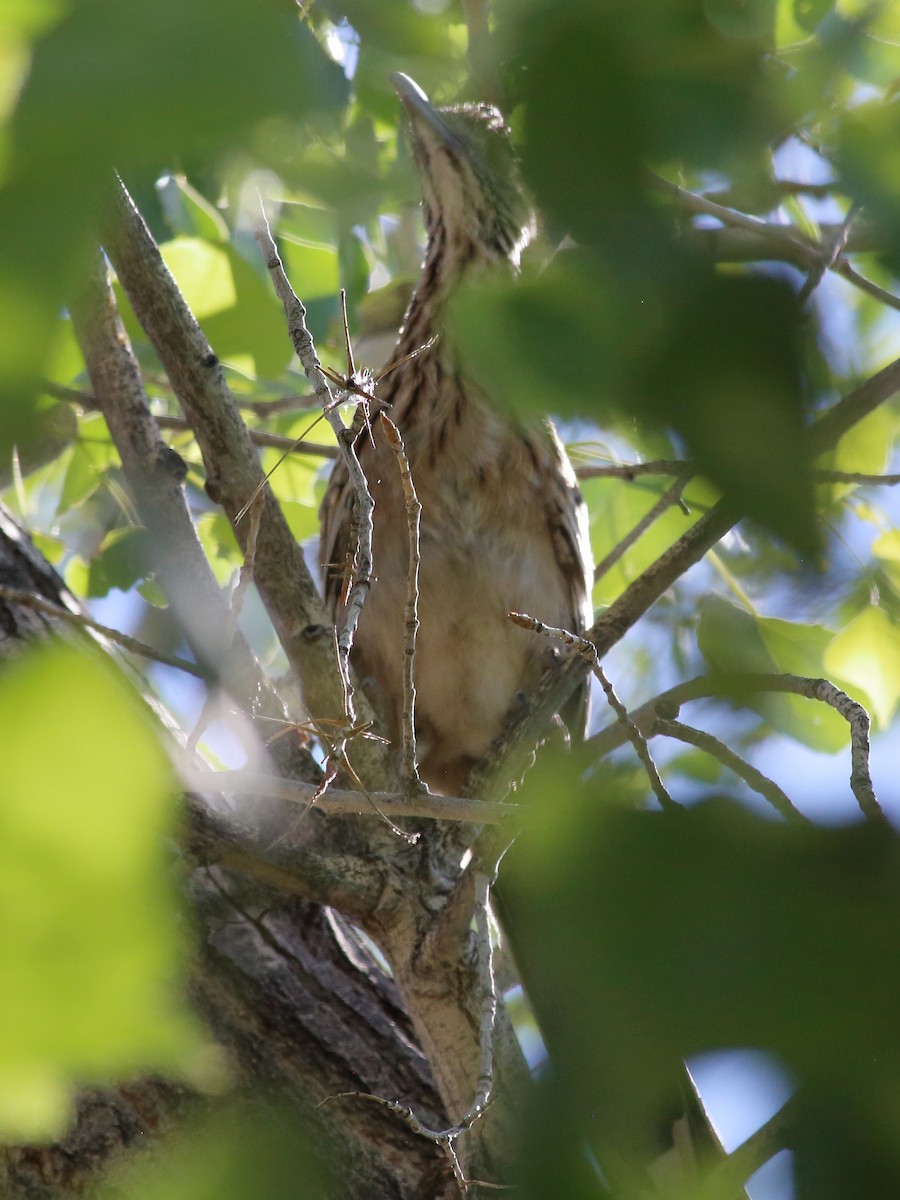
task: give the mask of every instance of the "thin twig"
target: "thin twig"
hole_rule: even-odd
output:
[[[850,786],[861,810],[868,820],[878,823],[887,822],[876,796],[870,775],[870,744],[869,740],[870,720],[866,709],[827,679],[820,678],[804,681],[809,687],[808,695],[835,709],[848,722],[851,739],[851,771]]]
[[[280,449],[288,453],[319,457],[331,460],[337,457],[339,453],[338,447],[309,441],[305,437],[293,438],[248,427],[248,434],[254,445],[264,448]],[[174,431],[191,431],[192,427],[186,419],[167,416],[158,416],[155,421],[160,429]]]
[[[811,266],[818,253],[811,242],[788,226],[774,225],[756,217],[751,216],[692,192],[658,175],[648,172],[650,182],[653,187],[675,199],[688,211],[697,215],[707,215],[717,219],[727,226],[744,229],[776,244],[780,243],[788,247],[795,253],[803,253]]]
[[[680,806],[673,801],[662,781],[648,748],[646,739],[617,696],[611,683],[602,668],[596,648],[591,641],[563,629],[549,626],[526,614],[511,612],[507,615],[517,625],[556,640],[560,641],[576,650],[589,664],[593,672],[600,682],[608,702],[615,713],[644,768],[658,801],[663,808],[679,810]]]
[[[212,688],[207,688],[201,708],[186,740],[185,749],[188,754],[196,753],[201,737],[213,721],[219,700],[218,692]]]
[[[823,242],[822,252],[818,262],[810,268],[805,281],[798,295],[798,302],[803,305],[821,281],[827,271],[833,269],[846,247],[852,225],[860,210],[859,204],[854,201],[850,206],[845,218],[833,236],[828,240]]]
[[[779,814],[789,820],[809,822],[809,818],[799,811],[779,786],[713,735],[677,721],[658,718],[652,728],[651,733],[670,737],[698,748],[717,760],[745,781],[749,787],[765,798]]]
[[[826,470],[822,469],[813,471],[813,476],[818,482],[829,483],[839,483],[892,486],[900,484],[900,474],[871,474],[859,472],[850,472]]]
[[[0,598],[29,608],[85,629],[90,629],[134,654],[180,670],[201,679],[208,679],[208,673],[198,666],[179,657],[154,648],[139,640],[103,624],[81,613],[71,611],[35,594],[0,584]]]
[[[346,465],[357,504],[357,543],[352,582],[345,606],[344,620],[337,637],[338,661],[342,682],[347,723],[353,725],[356,714],[350,675],[349,657],[361,611],[371,586],[372,568],[372,522],[374,503],[356,453],[354,433],[344,426],[328,382],[320,364],[312,337],[306,323],[306,310],[290,285],[270,230],[264,209],[260,200],[260,214],[253,233],[261,250],[276,292],[284,307],[294,348],[336,437]]]
[[[856,271],[845,257],[840,257],[833,266],[833,270],[862,291],[889,307],[900,310],[900,298],[882,288]]]
[[[623,556],[631,546],[635,544],[647,529],[667,510],[677,504],[682,504],[682,494],[688,480],[686,474],[677,478],[644,516],[640,519],[629,533],[624,536],[596,566],[594,572],[594,583],[598,582]]]
[[[842,436],[861,420],[900,390],[900,358],[894,360],[843,397],[822,414],[809,430],[813,454],[818,455],[834,448]]]
[[[280,449],[295,453],[331,459],[336,458],[339,452],[337,447],[279,435],[247,427],[251,442],[261,447]],[[100,411],[100,406],[96,397],[90,392],[64,386],[45,379],[40,386],[42,391],[58,399],[77,404],[91,411]],[[240,407],[256,412],[261,417],[286,407],[285,401],[293,401],[296,408],[308,408],[309,404],[299,404],[300,397],[285,397],[278,401],[238,402]],[[156,414],[153,418],[159,430],[193,432],[191,423],[185,418]]]
[[[452,1130],[453,1137],[467,1129],[480,1117],[490,1104],[493,1091],[494,1068],[493,1061],[493,1042],[497,1008],[497,994],[493,966],[493,952],[490,924],[490,891],[492,880],[486,873],[478,872],[474,881],[475,953],[478,970],[479,1048],[479,1070],[474,1101]]]
[[[575,468],[575,474],[580,479],[602,478],[607,477],[618,478],[630,481],[643,475],[665,475],[681,477],[689,475],[693,469],[688,462],[680,460],[654,460],[645,462],[603,465],[585,464]]]
[[[420,549],[420,522],[422,507],[415,490],[413,479],[400,432],[396,425],[382,411],[380,419],[390,446],[397,458],[405,504],[408,531],[409,555],[405,609],[405,636],[403,670],[402,747],[404,777],[408,788],[419,790],[423,787],[418,774],[416,750],[415,719],[416,690],[414,668],[419,621],[418,617]]]
[[[688,462],[679,460],[654,460],[654,461],[605,465],[582,465],[575,468],[576,477],[582,480],[596,478],[617,478],[630,482],[639,477],[651,475],[687,476],[694,470]],[[900,483],[900,473],[888,474],[843,471],[820,468],[814,468],[811,475],[819,483],[853,483],[869,485],[895,486]]]

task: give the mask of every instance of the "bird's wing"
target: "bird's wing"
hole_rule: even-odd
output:
[[[324,596],[327,608],[333,616],[338,608],[347,569],[346,557],[349,550],[354,505],[348,472],[344,463],[340,459],[335,462],[319,509],[320,529],[320,563]]]
[[[545,426],[551,454],[551,466],[545,486],[548,525],[557,561],[568,588],[571,632],[581,635],[590,627],[593,615],[591,601],[593,582],[593,567],[590,545],[587,507],[580,492],[571,463],[553,425],[548,421]]]

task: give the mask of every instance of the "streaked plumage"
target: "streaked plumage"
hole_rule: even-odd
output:
[[[530,613],[544,622],[582,632],[590,620],[591,573],[585,512],[567,456],[550,424],[529,431],[513,425],[461,372],[451,347],[442,336],[433,347],[386,376],[377,396],[401,431],[421,505],[420,627],[416,659],[418,752],[422,777],[435,791],[458,792],[473,764],[486,753],[518,696],[534,687],[553,653],[545,640],[513,625],[505,616],[510,609]],[[466,271],[477,264],[516,270],[519,252],[531,234],[532,222],[500,114],[485,105],[436,110],[405,75],[395,81],[410,118],[414,152],[423,182],[427,247],[424,265],[393,355],[395,361],[424,345],[441,328],[444,303]],[[399,735],[408,547],[406,522],[396,460],[375,425],[373,446],[363,431],[356,445],[375,503],[373,538],[374,582],[360,619],[352,657],[359,677],[375,684],[394,740]],[[351,532],[352,496],[343,464],[337,461],[321,508],[321,546],[327,599],[337,616]]]

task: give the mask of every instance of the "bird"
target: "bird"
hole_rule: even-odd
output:
[[[415,663],[417,755],[421,780],[431,791],[458,795],[474,765],[487,754],[510,714],[536,684],[556,654],[547,638],[513,624],[507,614],[513,610],[580,635],[590,626],[592,571],[586,509],[563,445],[550,421],[531,427],[521,423],[465,373],[445,326],[447,305],[465,279],[480,270],[518,274],[520,254],[534,235],[535,223],[503,117],[496,107],[478,102],[438,108],[408,75],[391,76],[408,120],[413,157],[422,185],[426,245],[422,267],[401,326],[392,361],[401,364],[381,377],[369,415],[357,414],[355,447],[374,502],[372,584],[360,615],[351,658],[358,677],[380,703],[391,743],[400,746],[405,626],[404,613],[409,562],[408,528],[397,460],[375,415],[385,411],[400,432],[421,507],[418,630]],[[347,571],[354,554],[354,494],[344,461],[337,459],[320,508],[320,548],[326,604],[337,622],[344,615]]]

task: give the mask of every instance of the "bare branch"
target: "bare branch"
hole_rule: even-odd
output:
[[[497,992],[493,966],[493,951],[491,935],[490,890],[495,877],[498,863],[494,862],[492,873],[478,871],[474,884],[475,951],[478,975],[479,1063],[475,1097],[466,1112],[450,1127],[443,1129],[429,1128],[406,1106],[371,1095],[356,1095],[385,1105],[404,1118],[414,1131],[444,1146],[450,1156],[456,1178],[465,1189],[474,1181],[465,1179],[453,1144],[462,1135],[485,1113],[491,1102],[494,1084],[494,1031],[498,1008]],[[482,1186],[500,1187],[504,1185],[484,1184]]]
[[[118,185],[115,220],[104,241],[132,305],[166,371],[193,430],[206,467],[208,494],[227,511],[239,542],[245,546],[248,530],[236,517],[263,479],[259,462],[233,396],[227,388],[221,366],[177,288],[129,194]],[[302,553],[269,489],[259,533],[254,578],[289,661],[302,683],[308,709],[319,717],[334,717],[343,712],[343,700],[335,660],[330,623]],[[387,778],[387,756],[377,743],[366,743],[357,748],[358,764],[371,784]]]
[[[841,254],[832,255],[832,244],[818,244],[808,240],[792,227],[773,224],[745,214],[687,190],[658,176],[651,175],[652,186],[675,199],[689,212],[715,217],[726,225],[758,238],[765,251],[756,257],[781,259],[791,262],[808,272],[812,279],[823,264],[887,306],[900,309],[900,299],[859,274]],[[702,230],[693,233],[718,232]]]
[[[799,677],[787,676],[792,680],[802,680],[808,690],[800,692],[831,706],[849,723],[851,739],[851,788],[864,815],[871,821],[883,823],[886,819],[875,795],[869,767],[870,749],[869,737],[870,719],[864,707],[826,679],[803,680]]]
[[[337,458],[338,448],[334,446],[306,441],[251,428],[247,430],[253,444],[262,447],[281,449],[295,453],[331,459]],[[92,393],[64,386],[45,379],[41,385],[41,390],[48,395],[75,404],[87,410],[98,410],[100,406]],[[154,415],[153,419],[160,430],[193,432],[191,424],[184,418]],[[275,405],[281,405],[281,401],[251,403],[239,402],[241,408],[257,411],[257,415],[266,416],[271,411],[280,411]],[[296,397],[287,397],[286,400],[297,401]]]
[[[338,456],[340,450],[336,446],[309,441],[303,438],[296,438],[270,433],[263,430],[248,428],[247,432],[252,443],[256,446],[263,448],[281,449],[290,455],[295,454],[318,457],[331,460]],[[183,418],[161,416],[154,418],[160,430],[183,431],[193,431],[190,423]]]
[[[894,486],[900,483],[900,474],[870,474],[858,472],[832,471],[823,469],[812,472],[817,481],[825,483],[842,483],[868,485]]]
[[[188,764],[182,772],[182,780],[186,788],[196,792],[276,798],[307,807],[314,803],[317,809],[332,814],[371,815],[373,800],[383,814],[398,818],[425,818],[483,825],[505,822],[521,814],[521,806],[504,802],[497,803],[475,799],[423,793],[408,795],[404,792],[375,792],[369,795],[360,791],[350,791],[332,788],[318,797],[315,785],[273,775],[245,770],[199,772]]]
[[[248,588],[253,581],[259,531],[264,504],[264,497],[261,491],[251,504],[249,512],[250,519],[244,558],[231,598],[230,613],[230,622],[233,635],[237,628],[237,621],[243,608],[244,599]]]
[[[807,278],[798,295],[798,300],[802,305],[808,299],[828,270],[834,269],[847,244],[852,226],[859,213],[859,205],[855,201],[849,207],[846,217],[832,237],[823,239],[821,256],[817,265],[809,271]]]
[[[416,492],[400,431],[383,411],[380,418],[390,446],[398,460],[408,525],[409,557],[405,611],[405,635],[403,675],[402,743],[404,775],[407,788],[420,790],[423,786],[418,775],[415,732],[415,705],[416,695],[414,671],[417,635],[419,626],[418,614],[420,549],[420,520],[422,508]]]
[[[283,835],[272,837],[271,831],[260,828],[264,823],[255,812],[252,827],[189,794],[186,798],[189,817],[188,850],[196,861],[233,870],[275,889],[279,894],[297,896],[315,903],[335,906],[350,917],[365,918],[376,908],[384,893],[384,865],[368,857],[344,853],[321,853],[315,842]],[[212,789],[206,784],[202,790],[209,793]]]
[[[695,746],[719,761],[741,778],[755,791],[766,799],[779,814],[789,820],[808,822],[808,818],[796,808],[781,788],[757,769],[733,751],[719,739],[708,733],[677,721],[658,718],[651,730],[652,734],[661,734]]]
[[[897,392],[900,388],[900,357],[864,382],[823,413],[811,428],[810,435],[813,452],[818,455],[834,448],[844,434]]]
[[[97,253],[90,276],[72,310],[73,325],[86,362],[94,394],[118,450],[141,520],[153,537],[153,548],[166,593],[182,623],[195,655],[208,677],[221,675],[250,711],[270,689],[245,639],[226,636],[228,607],[201,546],[187,506],[183,485],[184,463],[166,447],[151,416],[138,365],[120,319],[104,259]],[[284,712],[279,703],[270,695],[271,712]]]

